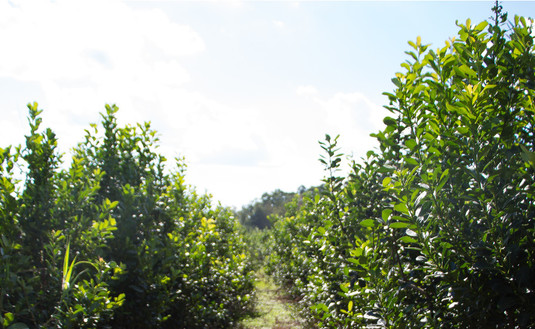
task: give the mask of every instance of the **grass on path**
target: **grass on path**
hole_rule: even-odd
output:
[[[240,324],[239,329],[304,329],[305,327],[302,320],[297,315],[297,310],[292,302],[285,298],[279,287],[276,286],[263,272],[259,272],[255,284],[257,293],[257,315],[253,317],[247,318]]]

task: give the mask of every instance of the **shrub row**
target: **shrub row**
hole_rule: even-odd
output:
[[[386,94],[390,101],[388,108],[393,115],[384,119],[385,128],[374,135],[381,145],[378,150],[369,152],[361,163],[354,162],[348,176],[338,176],[342,156],[336,147],[337,138],[328,137],[321,144],[326,154],[321,160],[327,170],[324,193],[307,199],[301,208],[278,220],[273,228],[274,252],[270,257],[269,269],[300,301],[308,321],[321,328],[390,327],[398,328],[535,328],[535,109],[535,55],[533,43],[533,22],[518,16],[505,27],[507,16],[496,6],[494,20],[474,25],[468,20],[465,25],[459,24],[458,38],[447,42],[445,47],[433,51],[419,39],[410,43],[409,60],[400,65],[405,69],[393,79],[395,90]]]
[[[116,118],[117,106],[106,106],[106,113],[102,115],[102,126],[93,125],[86,132],[85,140],[74,149],[70,167],[60,170],[61,158],[56,152],[57,140],[51,129],[40,130],[41,119],[37,104],[28,105],[30,130],[25,147],[0,149],[0,328],[222,328],[230,326],[251,309],[253,288],[251,268],[244,254],[245,247],[238,223],[228,209],[212,206],[209,196],[199,195],[184,183],[185,164],[178,159],[176,169],[169,173],[164,170],[165,159],[156,152],[157,136],[148,123],[135,126],[118,127]],[[22,169],[25,177],[23,182],[18,181],[18,169]]]

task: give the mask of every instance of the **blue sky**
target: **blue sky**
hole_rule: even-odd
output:
[[[65,153],[79,142],[90,123],[98,122],[105,103],[116,103],[120,108],[119,119],[122,124],[150,121],[161,137],[161,152],[171,159],[185,155],[188,166],[186,181],[202,192],[208,192],[225,205],[239,207],[277,188],[293,192],[301,185],[318,185],[324,174],[318,160],[320,149],[317,142],[326,134],[339,135],[343,152],[358,159],[376,144],[369,134],[381,128],[386,100],[382,93],[393,89],[390,80],[406,59],[407,41],[418,37],[436,49],[457,32],[455,20],[479,22],[491,16],[492,1],[464,2],[404,2],[318,1],[300,2],[278,1],[156,1],[0,0],[0,109],[2,116],[0,135],[1,146],[22,143],[27,129],[27,102],[38,101],[43,111],[43,124],[57,132],[60,150]],[[527,17],[535,15],[535,2],[506,2],[502,5],[512,18],[516,13]]]

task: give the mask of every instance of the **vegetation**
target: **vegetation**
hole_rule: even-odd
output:
[[[533,21],[517,16],[510,24],[497,2],[490,22],[459,24],[458,37],[435,51],[418,39],[410,43],[409,60],[401,64],[403,70],[392,79],[396,89],[387,94],[391,116],[384,118],[385,128],[375,134],[380,148],[368,152],[365,159],[353,162],[348,176],[340,175],[342,152],[337,148],[338,138],[327,135],[321,145],[326,173],[323,186],[288,193],[276,190],[234,214],[230,209],[212,205],[209,196],[199,195],[184,183],[185,164],[178,158],[172,171],[165,168],[166,159],[156,152],[158,139],[148,123],[118,128],[115,106],[107,106],[100,125],[92,124],[83,141],[73,150],[70,166],[62,166],[55,134],[49,129],[42,130],[38,104],[29,104],[29,130],[25,146],[0,148],[0,328],[232,328],[255,309],[255,272],[263,267],[299,303],[303,320],[314,328],[386,327],[391,328],[535,328],[535,58]],[[261,296],[273,296],[273,286],[261,286],[264,281],[256,281]],[[279,326],[299,325],[296,321],[285,319]],[[277,315],[270,315],[273,323],[277,324]],[[249,317],[249,325],[259,325]],[[25,180],[19,180],[21,169]]]
[[[270,278],[267,277],[261,270],[255,283],[258,299],[255,313],[251,316],[243,320],[240,324],[239,329],[258,329],[263,328],[286,329],[296,329],[303,328],[303,324],[297,315],[296,305],[293,300],[288,299],[283,290],[274,284]]]
[[[353,163],[351,173],[346,177],[338,176],[341,155],[336,147],[338,139],[328,136],[321,144],[326,154],[321,160],[327,172],[325,193],[305,200],[304,206],[294,216],[278,219],[273,231],[275,249],[270,259],[269,269],[294,295],[299,296],[307,318],[321,328],[351,328],[369,326],[415,328],[427,327],[434,328],[526,328],[535,326],[535,188],[534,136],[535,59],[532,23],[519,16],[506,28],[506,16],[497,4],[492,22],[459,24],[459,36],[434,52],[419,39],[410,43],[409,60],[401,64],[404,70],[392,80],[396,87],[389,97],[392,116],[384,119],[386,128],[374,135],[380,143],[379,151],[369,151],[363,163]]]
[[[245,227],[263,229],[272,227],[272,223],[270,219],[271,215],[280,216],[285,216],[290,207],[291,208],[295,209],[301,206],[304,197],[317,192],[315,191],[323,187],[315,187],[307,188],[303,186],[300,186],[297,192],[285,192],[278,189],[270,193],[264,193],[260,199],[252,202],[248,205],[244,207],[236,214],[240,221]]]
[[[61,159],[56,152],[56,137],[50,129],[40,132],[40,111],[34,103],[29,106],[30,133],[26,138],[26,148],[1,149],[0,203],[1,237],[0,311],[2,328],[106,328],[189,328],[228,327],[245,315],[252,307],[253,283],[251,268],[245,256],[245,246],[242,236],[238,234],[239,226],[229,209],[211,206],[209,197],[198,195],[184,184],[184,165],[180,160],[171,174],[164,173],[164,158],[155,152],[157,139],[149,124],[118,128],[116,121],[116,106],[107,106],[102,118],[102,134],[95,124],[87,131],[85,140],[75,149],[70,168],[58,170]],[[20,189],[14,172],[18,166],[26,168],[26,180]]]

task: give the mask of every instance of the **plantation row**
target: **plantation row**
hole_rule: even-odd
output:
[[[253,276],[245,255],[245,245],[236,220],[228,209],[212,206],[208,197],[198,195],[184,184],[184,166],[179,160],[173,174],[164,173],[164,158],[155,152],[157,139],[149,124],[119,128],[116,122],[116,107],[107,105],[100,132],[96,124],[74,151],[70,168],[59,170],[60,158],[56,151],[56,137],[50,129],[39,131],[41,120],[37,104],[29,105],[30,132],[26,137],[26,145],[24,149],[0,148],[0,234],[0,290],[0,327],[14,329],[29,328],[223,328],[232,326],[252,308]],[[21,189],[17,187],[17,171],[19,167],[26,168],[26,179]]]
[[[321,160],[327,172],[323,192],[311,193],[299,207],[296,201],[289,205],[286,217],[274,217],[272,253],[268,258],[268,270],[297,297],[309,322],[320,328],[349,328],[372,327],[403,328],[535,328],[535,105],[535,58],[532,23],[519,16],[506,27],[506,17],[497,5],[493,23],[459,25],[459,36],[435,52],[419,40],[410,43],[409,60],[400,65],[405,69],[393,79],[396,89],[389,94],[391,116],[384,119],[386,128],[374,135],[381,144],[378,150],[369,152],[362,163],[354,163],[348,176],[338,176],[342,156],[336,147],[337,139],[329,136],[321,144],[325,154]]]

